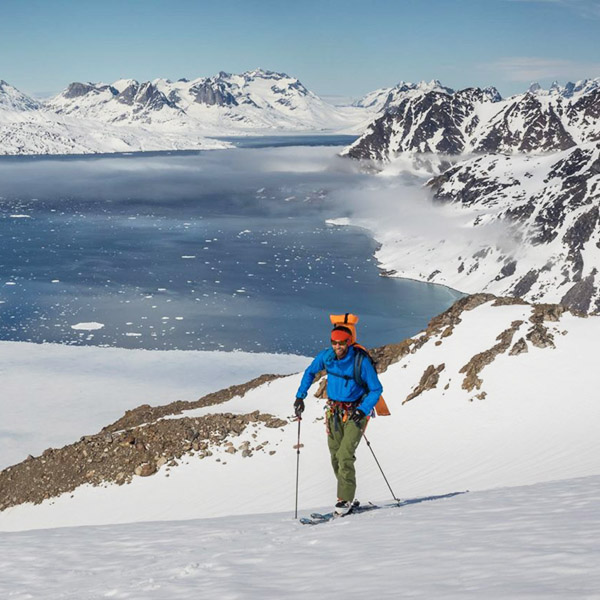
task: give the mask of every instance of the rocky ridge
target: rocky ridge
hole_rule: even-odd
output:
[[[254,451],[276,452],[258,440],[254,445],[244,444],[236,448],[233,442],[247,427],[257,428],[261,423],[264,427],[275,428],[285,426],[287,421],[255,411],[240,416],[227,413],[213,414],[198,418],[164,418],[179,415],[186,410],[219,404],[246,393],[279,377],[274,375],[263,375],[244,384],[233,386],[205,396],[194,402],[177,401],[166,405],[154,407],[143,405],[127,412],[121,419],[105,427],[97,435],[85,436],[75,443],[59,449],[48,448],[38,457],[31,457],[0,472],[0,510],[26,502],[40,503],[44,500],[69,492],[84,484],[95,486],[113,484],[121,485],[130,482],[133,477],[154,475],[161,467],[173,468],[184,455],[191,455],[199,459],[210,457],[216,447],[225,447],[228,452],[241,452],[250,457]]]
[[[469,154],[502,153],[510,154],[561,151],[581,144],[600,140],[600,78],[556,88],[549,92],[534,87],[524,94],[502,99],[495,88],[470,88],[454,91],[440,85],[417,88],[403,85],[384,102],[384,114],[376,118],[361,137],[344,151],[343,155],[351,158],[385,163],[403,155],[434,155],[439,158]],[[441,172],[450,164],[443,161],[437,168]]]

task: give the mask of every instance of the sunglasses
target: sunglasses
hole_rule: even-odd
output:
[[[345,341],[341,341],[331,340],[331,345],[335,346],[336,345],[343,346],[347,346],[349,342]]]

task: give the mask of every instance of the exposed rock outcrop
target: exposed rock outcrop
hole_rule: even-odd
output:
[[[443,363],[437,366],[429,365],[424,372],[418,384],[413,391],[405,399],[402,403],[403,404],[412,400],[421,394],[425,391],[435,388],[439,382],[440,374],[445,368],[445,364]]]
[[[497,355],[506,352],[510,346],[515,333],[523,323],[523,321],[514,321],[511,325],[511,327],[503,332],[496,338],[500,342],[491,348],[472,357],[469,362],[462,367],[459,372],[466,375],[462,384],[462,388],[468,391],[475,389],[481,389],[482,379],[478,376],[484,367],[492,363]]]
[[[246,415],[234,415],[229,413],[210,415],[198,418],[167,419],[115,433],[104,431],[96,435],[83,437],[79,442],[57,449],[48,449],[39,457],[34,457],[0,472],[0,510],[26,502],[39,503],[45,500],[74,490],[84,484],[99,485],[128,483],[134,475],[145,477],[152,475],[163,465],[172,464],[187,454],[191,459],[201,459],[211,455],[216,446],[222,446],[228,438],[241,434],[249,425],[261,423],[270,428],[282,427],[288,423],[284,420],[256,411]],[[264,452],[264,446],[258,439],[256,443]],[[246,444],[245,448],[250,454],[254,449]]]

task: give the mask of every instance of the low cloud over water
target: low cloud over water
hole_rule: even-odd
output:
[[[0,338],[153,348],[262,350],[311,353],[326,339],[328,312],[352,311],[369,316],[362,330],[363,341],[371,346],[399,340],[416,332],[457,297],[447,290],[407,281],[393,281],[380,277],[373,256],[377,245],[365,231],[325,226],[325,219],[346,216],[364,219],[379,213],[404,224],[435,212],[429,204],[418,207],[419,181],[406,181],[399,187],[360,171],[357,163],[339,158],[335,148],[292,148],[237,149],[188,155],[6,160],[0,162],[0,229],[5,280],[0,283]],[[93,330],[73,329],[74,324],[94,322],[103,325]],[[400,192],[413,194],[410,206]],[[10,218],[17,213],[31,218]]]

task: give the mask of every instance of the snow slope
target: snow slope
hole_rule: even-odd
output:
[[[94,600],[103,598],[187,600],[192,597],[233,599],[285,599],[446,598],[450,599],[599,598],[600,570],[596,569],[600,552],[600,520],[597,509],[600,498],[600,476],[466,494],[441,499],[413,498],[405,507],[371,512],[311,528],[295,523],[290,512],[249,516],[18,532],[0,536],[0,596],[4,598],[85,599]]]
[[[600,442],[596,433],[600,410],[593,391],[599,384],[593,341],[600,335],[600,317],[576,317],[558,307],[546,312],[526,304],[495,304],[492,296],[475,296],[460,301],[443,317],[434,321],[428,332],[412,339],[401,359],[380,376],[393,416],[374,419],[366,432],[396,494],[404,498],[521,485],[600,474]],[[230,453],[224,445],[214,445],[211,457],[190,451],[175,466],[162,468],[151,477],[135,477],[129,485],[81,486],[74,491],[36,505],[24,504],[0,512],[0,529],[5,531],[38,528],[194,518],[283,511],[294,506],[296,423],[290,420],[286,426],[271,428],[257,422],[229,438],[237,452]],[[300,506],[303,511],[330,505],[336,493],[328,459],[322,420],[323,401],[309,397],[302,430]],[[202,419],[203,415],[217,412],[243,414],[258,410],[288,419],[300,375],[274,380],[225,403],[184,412],[163,419]],[[381,500],[390,495],[365,444],[358,450],[359,498]]]

